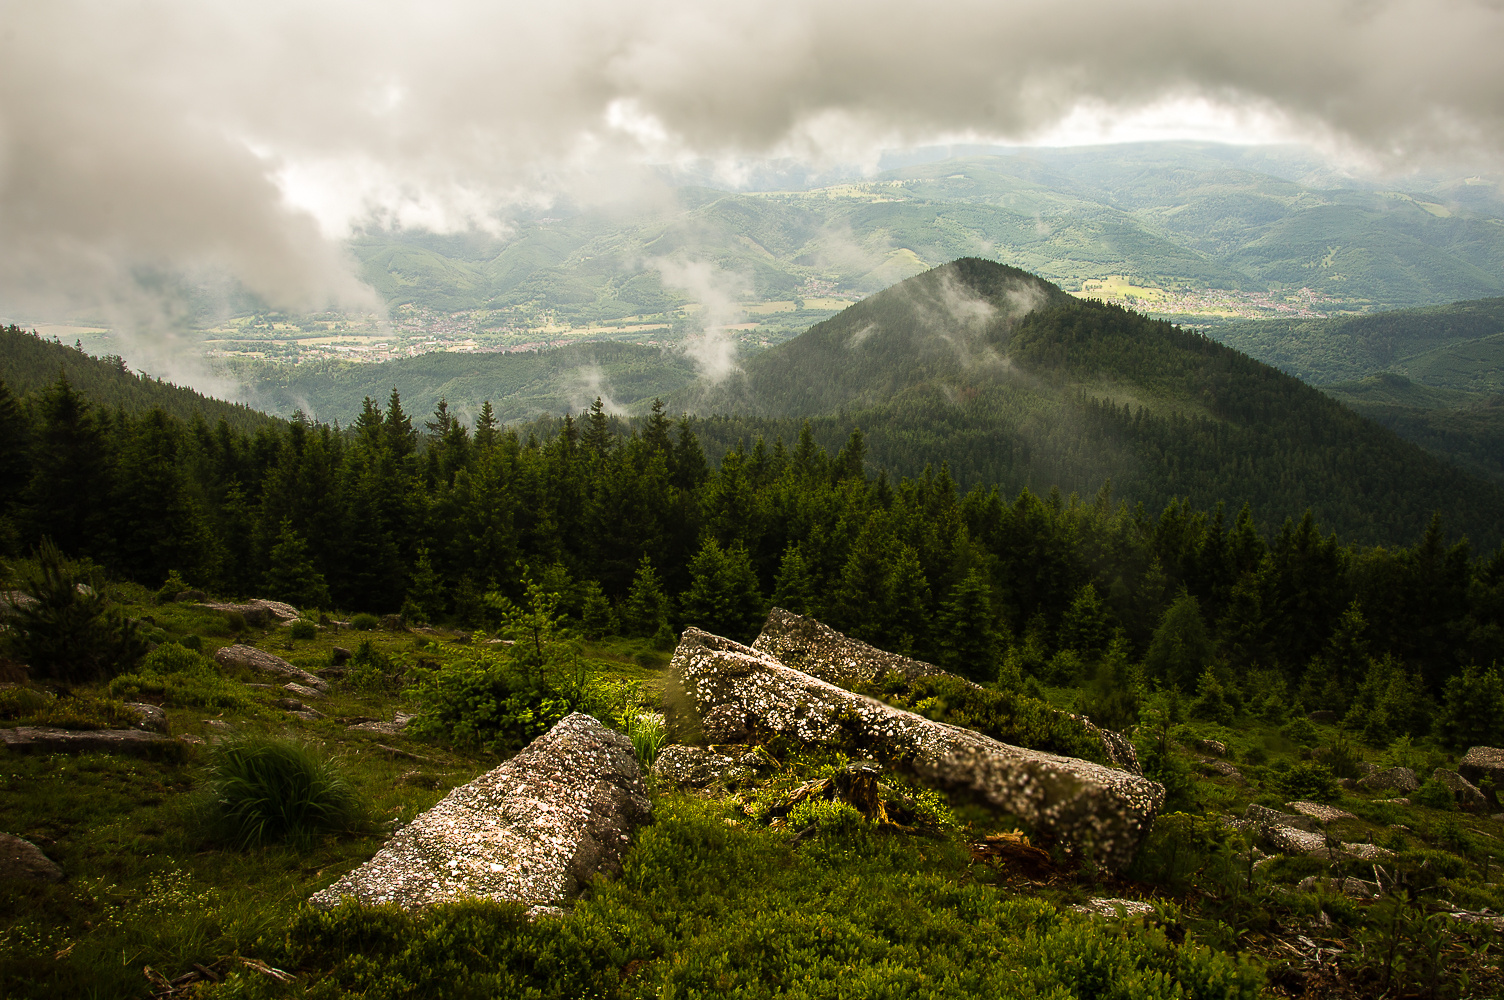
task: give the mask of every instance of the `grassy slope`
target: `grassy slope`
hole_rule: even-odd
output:
[[[0,992],[15,997],[144,995],[143,965],[171,978],[201,963],[232,975],[202,996],[270,997],[287,991],[224,957],[254,957],[297,973],[294,995],[445,996],[609,996],[933,996],[1098,996],[1114,982],[1122,996],[1162,996],[1152,984],[1177,976],[1197,997],[1254,996],[1266,965],[1278,969],[1320,912],[1323,938],[1347,944],[1369,919],[1364,904],[1294,890],[1306,875],[1372,878],[1371,865],[1290,856],[1245,874],[1234,857],[1238,841],[1217,848],[1216,827],[1190,816],[1167,817],[1128,879],[1103,878],[1087,868],[1025,866],[997,854],[982,839],[999,821],[963,809],[961,828],[931,837],[841,826],[801,839],[749,819],[736,800],[654,789],[657,822],[637,835],[620,880],[596,886],[569,917],[530,924],[515,907],[473,903],[438,908],[419,919],[388,909],[319,918],[300,902],[371,856],[381,836],[326,839],[304,854],[282,846],[242,853],[207,840],[192,819],[204,750],[189,746],[182,756],[152,758],[0,756],[0,811],[9,829],[38,843],[69,875],[58,885],[0,884]],[[213,739],[212,719],[244,731],[293,731],[338,753],[378,817],[407,820],[497,762],[457,747],[347,731],[341,717],[384,716],[409,704],[406,690],[333,683],[319,722],[294,721],[271,704],[280,691],[245,687],[266,678],[231,672],[227,681],[244,695],[245,707],[222,711],[169,706],[173,733]],[[1386,801],[1391,795],[1349,794],[1334,803],[1356,815],[1329,828],[1342,841],[1371,840],[1401,852],[1396,864],[1436,880],[1457,905],[1473,908],[1504,903],[1482,882],[1481,858],[1504,856],[1504,822]],[[1230,728],[1202,723],[1175,732],[1184,745],[1204,736],[1227,742],[1244,778],[1208,774],[1193,781],[1197,813],[1240,812],[1250,802],[1283,805],[1282,775],[1314,746],[1336,741],[1336,730],[1320,725],[1304,733],[1245,716]],[[130,613],[148,617],[171,636],[200,635],[207,649],[232,641],[223,616],[184,606],[152,606],[139,588],[122,591]],[[618,641],[585,650],[599,675],[654,686],[666,659]],[[1067,912],[1067,905],[1101,894],[1158,900],[1161,914],[1114,929]],[[331,645],[351,639],[330,633],[288,649],[284,635],[258,632],[240,637],[313,670],[328,664]],[[378,650],[409,666],[419,657],[445,662],[448,654],[411,633],[367,633]],[[797,783],[807,767],[791,757],[770,782]],[[1452,763],[1442,754],[1420,749],[1422,769]],[[1191,767],[1195,757],[1172,744],[1179,767]],[[1401,942],[1413,973],[1418,945]],[[1454,957],[1450,973],[1477,968]],[[1061,688],[1051,698],[1068,705],[1073,693]]]
[[[747,360],[744,374],[709,393],[683,394],[673,401],[704,412],[754,414],[757,418],[707,422],[710,437],[795,436],[799,418],[812,415],[821,438],[838,440],[856,423],[867,432],[870,458],[900,475],[946,460],[961,482],[1094,493],[1109,476],[1120,495],[1156,509],[1174,496],[1189,495],[1200,505],[1252,503],[1260,515],[1277,522],[1311,507],[1323,524],[1366,542],[1403,542],[1436,509],[1482,544],[1494,544],[1504,519],[1504,492],[1470,477],[1287,375],[1213,342],[1112,307],[1072,300],[1032,277],[985,261],[960,261],[874,296],[795,339]],[[1011,304],[1030,287],[1044,305],[1019,322],[1007,318]]]
[[[13,327],[0,329],[0,378],[16,396],[34,395],[57,381],[60,371],[97,406],[139,413],[158,407],[186,421],[200,413],[211,426],[223,419],[235,428],[250,432],[280,422],[275,418],[244,405],[225,402],[185,388],[130,373],[111,361],[83,354],[69,346],[47,341]]]

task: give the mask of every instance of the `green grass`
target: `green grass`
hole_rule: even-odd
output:
[[[261,847],[271,843],[286,842],[304,851],[324,834],[347,834],[366,830],[372,823],[364,803],[341,764],[319,749],[299,739],[251,734],[220,740],[211,749],[203,795],[205,818],[218,835],[240,849]]]

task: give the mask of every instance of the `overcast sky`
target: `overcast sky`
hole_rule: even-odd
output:
[[[740,0],[588,0],[572,3],[217,0],[0,0],[0,312],[14,315],[118,302],[138,293],[141,270],[232,276],[277,305],[297,309],[373,302],[351,274],[337,242],[352,226],[374,221],[444,229],[493,226],[499,206],[543,203],[562,193],[581,201],[654,198],[645,165],[711,159],[732,175],[751,158],[789,156],[817,163],[875,163],[879,150],[942,141],[1081,142],[1182,136],[1243,141],[1301,140],[1384,169],[1490,167],[1504,147],[1504,0],[1316,0],[1105,2],[1058,0]]]

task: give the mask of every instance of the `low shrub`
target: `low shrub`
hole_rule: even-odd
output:
[[[305,641],[315,639],[318,633],[318,628],[315,623],[306,619],[298,619],[291,623],[289,630],[292,639]]]
[[[380,623],[380,619],[376,615],[368,613],[360,613],[353,616],[350,621],[351,628],[361,631],[371,631],[377,629]]]
[[[129,727],[138,721],[138,716],[127,708],[118,700],[79,696],[54,697],[45,692],[23,687],[0,689],[0,719],[13,720],[28,725],[53,727],[78,730],[91,730]]]
[[[1276,776],[1276,783],[1281,791],[1287,798],[1323,802],[1330,802],[1338,797],[1338,790],[1332,770],[1329,766],[1315,761],[1298,761]]]
[[[131,700],[150,695],[170,707],[200,707],[220,709],[244,709],[252,703],[243,686],[224,677],[213,662],[198,652],[176,643],[166,643],[149,653],[136,671],[116,677],[110,683],[109,692],[114,696]]]
[[[624,719],[626,734],[632,743],[638,759],[645,772],[651,768],[658,754],[669,737],[665,717],[660,713],[645,711],[632,706],[628,708]]]
[[[1455,808],[1455,799],[1451,790],[1445,785],[1433,778],[1425,780],[1416,792],[1412,793],[1410,797],[1413,804],[1436,810],[1449,811]]]
[[[340,767],[326,754],[301,741],[267,736],[242,736],[222,741],[213,748],[207,779],[206,804],[209,822],[216,835],[244,850],[281,841],[306,850],[320,835],[359,832],[369,827],[371,815]]]

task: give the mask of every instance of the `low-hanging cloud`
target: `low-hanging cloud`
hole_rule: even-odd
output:
[[[475,2],[150,0],[144,3],[0,1],[0,312],[53,311],[139,295],[143,271],[224,275],[281,308],[373,303],[330,237],[367,222],[505,231],[496,213],[506,206],[641,198],[653,182],[647,164],[723,163],[731,172],[750,158],[872,162],[878,148],[945,139],[1029,139],[1088,106],[1106,114],[1174,99],[1209,101],[1275,122],[1286,136],[1322,141],[1400,168],[1504,151],[1504,6],[1494,0],[1281,0],[1255,5],[1183,0],[1055,2],[1040,0],[949,0],[923,6],[884,0],[768,0],[731,6],[684,0],[587,0],[555,5]]]
[[[694,313],[694,320],[699,329],[684,339],[680,347],[694,364],[701,378],[712,385],[720,383],[739,369],[737,340],[729,327],[746,317],[740,302],[748,289],[740,275],[722,270],[707,262],[656,258],[647,262],[648,267],[658,271],[663,285],[681,292],[699,307]]]

